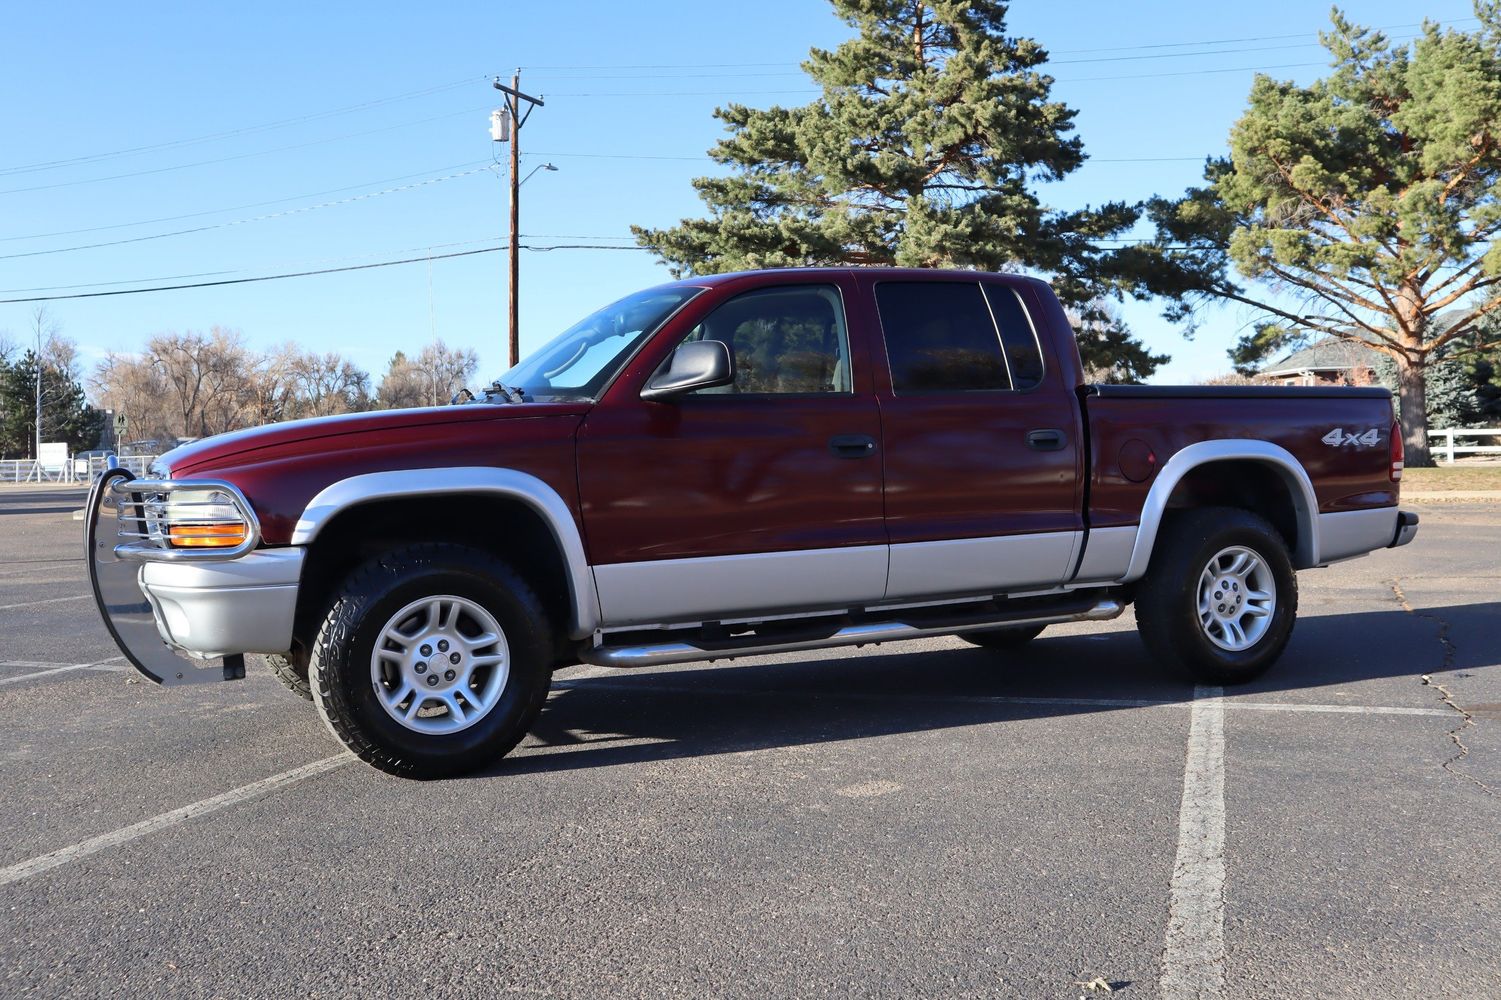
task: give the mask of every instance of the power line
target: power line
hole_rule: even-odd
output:
[[[362,264],[193,283],[65,294],[0,299],[0,304],[13,304],[106,297],[226,286],[357,271],[464,257],[497,252],[505,248],[501,244],[476,249],[418,256]],[[557,250],[626,250],[645,251],[651,248],[594,245],[590,244],[560,244],[544,246],[529,244],[519,244],[520,249],[536,252],[547,252]],[[185,276],[192,277],[231,273],[234,271],[219,271]],[[54,286],[59,287],[96,287],[107,283],[99,283],[93,286]]]
[[[232,220],[167,232],[73,246],[0,255],[0,260],[23,258],[130,244],[207,231],[297,215],[321,209],[353,203],[391,194],[415,189],[489,170],[488,160],[486,165],[420,181],[336,200],[240,219]]]
[[[218,140],[248,134],[266,131],[356,112],[470,85],[477,80],[484,80],[488,77],[471,77],[460,80],[388,97],[286,119],[242,127],[199,136],[63,159],[0,167],[0,177],[87,163],[118,157]]]
[[[663,161],[714,162],[712,157],[702,154],[696,156],[643,154],[576,152],[537,152],[524,155],[542,158],[579,158]],[[1195,162],[1203,160],[1204,156],[1174,156],[1105,158],[1089,156],[1087,162],[1096,163],[1160,162]]]
[[[381,268],[399,265],[471,256],[500,251],[500,245],[477,249],[333,268],[175,285],[20,298],[0,299],[0,304],[9,304],[107,297],[234,285]]]
[[[1224,48],[1190,52],[1175,52],[1073,59],[1049,59],[1044,65],[1048,67],[1056,66],[1114,62],[1215,56],[1253,52],[1276,51],[1314,47],[1320,44],[1316,39],[1297,43],[1236,48]],[[565,80],[607,81],[618,80],[677,80],[803,76],[805,72],[799,69],[772,72],[730,73],[625,74],[560,74],[547,77],[548,81]]]
[[[1292,33],[1115,46],[1081,49],[1049,49],[1050,55],[1081,55],[1106,52],[1127,52],[1174,48],[1201,47],[1308,38],[1312,33],[1307,30]],[[787,61],[769,61],[765,62],[710,63],[602,64],[528,65],[527,70],[650,70],[787,67]],[[1382,31],[1422,28],[1424,21],[1372,27],[1370,31]],[[1477,20],[1473,15],[1438,19],[1439,24],[1455,24]]]
[[[359,254],[267,263],[260,268],[293,269],[306,269],[313,265],[334,264],[388,256],[392,254],[423,254],[425,259],[435,251],[493,243],[494,236],[480,239],[433,244],[396,250],[388,250]],[[211,271],[145,278],[71,284],[0,289],[0,296],[35,292],[101,288],[113,286],[164,282],[245,273],[253,268],[231,268]]]
[[[107,297],[227,286],[358,271],[465,257],[497,252],[505,248],[497,245],[482,248],[354,265],[204,282],[54,295],[0,299],[0,304],[14,304]],[[520,243],[519,249],[537,252],[568,250],[655,252],[656,247],[592,244],[557,244],[545,246]],[[1158,249],[1182,251],[1200,251],[1214,249],[1209,247],[1182,245],[1155,245],[1149,240],[1143,239],[1125,246],[1151,245]],[[1090,243],[1115,242],[1107,237],[1084,241]],[[210,274],[234,272],[206,272]]]
[[[451,171],[491,162],[487,160],[478,160],[346,186],[264,201],[153,219],[37,234],[0,237],[0,243],[106,231],[220,214],[317,197],[415,178],[445,171]]]
[[[25,187],[0,190],[0,194],[24,193],[143,176],[244,159],[315,146],[385,132],[488,110],[492,105],[487,105],[411,121],[273,148],[146,170]]]

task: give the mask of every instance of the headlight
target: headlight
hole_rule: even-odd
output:
[[[169,548],[199,549],[232,548],[243,545],[250,536],[250,528],[230,494],[213,488],[199,489],[190,488],[146,495],[144,505],[147,534],[157,545]]]

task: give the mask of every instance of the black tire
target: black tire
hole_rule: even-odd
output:
[[[958,637],[974,645],[995,650],[1010,650],[1020,648],[1039,636],[1047,626],[1043,625],[1007,627],[960,633]]]
[[[308,665],[306,656],[298,656],[294,654],[268,654],[264,658],[273,675],[290,691],[309,702],[313,698],[308,678]]]
[[[1297,582],[1284,538],[1264,519],[1240,508],[1209,507],[1170,513],[1157,536],[1149,567],[1138,588],[1135,601],[1138,630],[1152,655],[1180,677],[1201,685],[1235,685],[1260,677],[1279,657],[1291,636],[1297,610]],[[1224,640],[1223,626],[1205,626],[1199,613],[1199,583],[1214,556],[1236,547],[1248,549],[1263,561],[1275,586],[1274,605],[1264,632],[1243,650],[1224,649],[1211,634],[1218,627]]]
[[[550,686],[551,632],[543,607],[530,586],[509,565],[484,552],[452,544],[417,544],[386,552],[352,571],[339,589],[317,635],[311,655],[310,678],[315,706],[334,735],[361,759],[395,776],[423,779],[463,774],[496,761],[515,747],[536,719]],[[436,734],[413,731],[388,714],[374,691],[371,662],[376,640],[391,618],[412,602],[436,595],[451,595],[471,601],[489,613],[499,625],[509,654],[509,673],[491,708],[477,722],[455,732]]]

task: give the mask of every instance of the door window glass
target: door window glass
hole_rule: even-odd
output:
[[[898,394],[1011,389],[1012,384],[996,328],[978,283],[934,281],[930,282],[882,282],[876,285],[876,298],[890,366],[893,388]]]
[[[735,361],[735,381],[732,385],[696,391],[696,395],[848,393],[852,391],[847,334],[839,290],[832,286],[802,285],[751,291],[722,304],[689,333],[685,340],[719,340],[729,346]]]
[[[1043,360],[1036,334],[1018,294],[1011,288],[995,285],[986,285],[985,294],[999,329],[1014,388],[1018,390],[1028,390],[1040,384],[1044,372]]]

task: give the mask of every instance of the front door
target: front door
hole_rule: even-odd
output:
[[[887,280],[870,276],[888,362],[876,383],[883,418],[886,514],[891,547],[888,599],[1012,593],[1053,587],[1068,578],[1082,535],[1077,405],[1055,358],[1051,364],[1018,291],[1008,284],[969,279]]]
[[[692,393],[663,402],[642,401],[635,393],[602,402],[587,418],[578,436],[579,482],[585,532],[606,626],[725,620],[879,601],[886,587],[887,549],[883,519],[880,419],[869,374],[852,363],[843,287],[827,280],[756,289],[720,299],[682,339],[723,341],[732,349],[736,372],[734,385]]]

